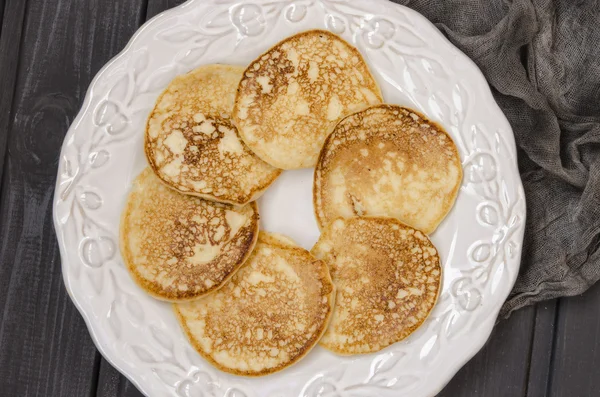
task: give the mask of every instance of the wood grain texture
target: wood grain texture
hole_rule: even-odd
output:
[[[2,32],[3,22],[2,24],[3,19],[5,4],[5,0],[0,0],[0,40],[2,36]]]
[[[553,359],[547,396],[552,397],[575,396],[600,396],[600,284],[596,284],[582,296],[560,299],[556,325]]]
[[[10,122],[12,115],[12,106],[18,68],[18,64],[22,32],[26,5],[28,1],[10,0],[0,0],[0,19],[1,23],[0,30],[0,140],[0,181],[2,180],[8,141],[8,131]],[[0,183],[0,192],[2,191],[2,187]]]
[[[530,349],[535,310],[532,306],[515,313],[508,319],[501,322],[496,326],[484,348],[468,363],[457,374],[442,392],[437,396],[442,397],[488,397],[525,396]]]
[[[102,359],[98,380],[97,397],[143,397],[143,394],[124,376],[109,364],[106,360]]]
[[[177,6],[183,4],[186,0],[148,0],[147,12],[146,16],[148,20],[162,12],[166,10]]]
[[[19,65],[10,116],[7,121],[2,113],[3,130],[8,138],[0,199],[0,283],[0,309],[2,313],[0,328],[0,388],[2,396],[82,396],[95,394],[99,357],[82,319],[65,291],[52,219],[52,203],[60,146],[70,123],[79,109],[88,86],[95,72],[121,49],[137,27],[140,16],[140,3],[136,1],[78,0],[30,1],[8,0],[4,16],[1,63],[3,70],[13,70],[13,64]],[[1,91],[3,110],[8,101]]]

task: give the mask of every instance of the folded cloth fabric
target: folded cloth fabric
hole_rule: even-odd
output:
[[[527,220],[520,274],[513,290],[500,315],[506,317],[514,310],[539,301],[582,293],[600,278],[600,2],[596,0],[403,0],[396,2],[413,8],[434,23],[449,39],[478,65],[489,82],[496,100],[506,115],[513,129],[518,147],[519,167],[526,194]]]

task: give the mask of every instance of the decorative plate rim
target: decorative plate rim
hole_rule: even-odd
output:
[[[53,219],[62,261],[61,266],[66,289],[77,309],[81,314],[96,347],[105,359],[127,378],[143,393],[149,396],[152,391],[151,383],[141,383],[141,378],[130,372],[109,353],[107,347],[100,341],[98,325],[94,322],[91,314],[85,310],[79,297],[74,294],[67,268],[69,264],[68,248],[63,235],[58,206],[64,200],[60,197],[61,187],[61,175],[65,167],[60,161],[53,203]],[[415,25],[421,25],[433,35],[437,35],[452,51],[461,63],[476,71],[476,75],[472,76],[474,85],[485,86],[481,95],[487,97],[485,101],[491,107],[490,112],[496,113],[502,118],[503,128],[506,134],[503,138],[511,155],[511,165],[516,176],[517,186],[513,186],[518,196],[524,197],[524,192],[518,169],[516,158],[516,145],[510,125],[494,99],[483,75],[474,62],[459,50],[427,19],[412,9],[384,0],[375,0],[376,4],[382,7],[397,7],[416,19]],[[128,42],[124,49],[103,66],[93,79],[86,93],[81,109],[72,123],[65,137],[61,150],[61,158],[84,116],[91,111],[92,96],[94,90],[110,68],[122,58],[128,56],[133,50],[133,44],[151,28],[162,21],[199,2],[199,0],[188,0],[187,2],[158,14],[142,25]],[[489,337],[502,305],[500,304],[491,310],[478,328],[481,332],[471,336],[471,348],[469,352],[447,365],[449,376],[441,376],[444,380],[436,382],[436,387],[430,388],[434,395],[440,392],[458,371],[463,366],[481,349]],[[503,299],[507,297],[515,282],[518,274],[522,250],[520,246],[515,248],[514,256],[511,258],[509,279],[504,282],[509,288]],[[520,206],[522,219],[513,233],[522,246],[526,211],[524,199]],[[238,2],[223,0],[212,0],[230,10],[238,4],[252,4],[245,1]],[[300,1],[287,3],[290,7],[294,4],[304,2]],[[359,3],[356,0],[348,3]]]

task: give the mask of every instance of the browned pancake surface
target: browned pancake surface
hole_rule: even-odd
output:
[[[380,90],[358,50],[339,37],[327,31],[315,30],[298,34],[282,41],[249,65],[239,85],[234,112],[234,119],[243,140],[261,159],[278,168],[289,169],[311,167],[315,165],[323,142],[339,119],[351,113],[382,101]]]
[[[174,79],[158,100],[148,120],[145,142],[145,152],[151,166],[157,175],[171,187],[181,192],[221,202],[240,205],[255,200],[277,177],[281,171],[272,167],[255,156],[239,137],[237,129],[230,118],[236,90],[244,69],[236,66],[222,65],[207,65]]]
[[[252,203],[242,207],[233,207],[178,193],[164,185],[148,167],[134,182],[123,213],[121,225],[121,252],[126,265],[134,280],[146,291],[157,298],[169,301],[184,301],[196,299],[219,288],[232,276],[251,253],[258,236],[259,215],[256,204]]]
[[[334,290],[326,264],[316,259],[307,251],[299,247],[292,241],[284,237],[261,232],[257,246],[245,264],[221,290],[197,301],[174,306],[182,326],[197,351],[212,364],[223,371],[246,376],[260,376],[278,371],[298,361],[316,345],[327,325],[333,306]]]
[[[326,229],[311,252],[318,258],[328,263],[333,281],[336,287],[336,304],[330,324],[320,343],[325,347],[337,353],[345,355],[375,352],[405,338],[417,329],[428,316],[437,299],[440,287],[441,275],[440,260],[436,249],[424,234],[392,218],[366,218],[337,219]]]
[[[385,216],[394,217],[428,234],[434,231],[453,206],[462,180],[462,167],[456,146],[446,132],[439,126],[413,110],[394,105],[383,104],[375,106],[344,118],[335,128],[324,144],[316,169],[313,189],[315,212],[321,228],[338,217],[365,216]]]

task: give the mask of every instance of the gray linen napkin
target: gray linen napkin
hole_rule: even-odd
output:
[[[519,167],[527,198],[527,221],[520,274],[513,290],[500,315],[505,317],[515,310],[542,300],[582,293],[600,278],[600,2],[596,0],[453,0],[394,0],[421,13],[436,25],[454,44],[475,61],[487,78],[496,100],[512,125],[518,147]]]

